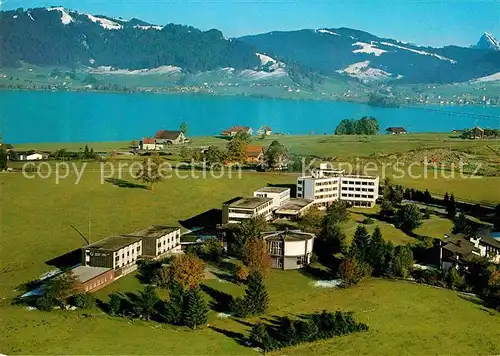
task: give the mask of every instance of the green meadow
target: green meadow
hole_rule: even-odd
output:
[[[22,306],[11,305],[12,299],[19,294],[18,286],[54,268],[47,261],[83,246],[85,242],[75,229],[93,241],[115,234],[129,233],[152,224],[174,224],[213,208],[220,208],[223,202],[236,196],[250,195],[257,188],[270,184],[294,184],[298,173],[278,173],[244,172],[240,177],[235,173],[230,177],[198,179],[171,178],[155,185],[152,191],[133,185],[126,187],[101,180],[99,163],[93,162],[88,165],[78,185],[74,172],[56,184],[54,179],[28,179],[18,172],[0,174],[0,354],[156,354],[239,355],[257,353],[237,341],[248,334],[249,326],[237,320],[221,318],[214,309],[209,314],[209,327],[193,331],[157,323],[110,317],[100,310],[55,312],[28,311]],[[500,314],[487,309],[471,298],[452,291],[399,281],[372,279],[350,290],[314,287],[315,277],[300,271],[273,271],[265,279],[272,302],[266,318],[278,315],[296,315],[325,309],[353,311],[356,318],[371,326],[367,332],[299,346],[279,351],[275,355],[336,354],[396,355],[401,353],[415,355],[442,354],[464,355],[477,354],[500,354]],[[499,149],[499,141],[462,141],[443,134],[421,134],[404,137],[378,136],[363,144],[361,137],[309,136],[281,136],[255,140],[256,144],[268,145],[273,139],[278,139],[293,153],[346,160],[357,156],[391,161],[391,156],[423,149],[447,149],[472,152],[487,162],[495,162],[498,158],[490,148]],[[492,204],[500,203],[500,177],[436,179],[432,175],[426,177],[393,179],[395,183],[440,194],[452,191],[457,198]],[[417,235],[439,238],[452,229],[450,220],[434,215],[415,231]],[[135,292],[144,287],[134,275],[129,275],[97,292],[97,297],[105,301],[112,291]],[[366,225],[369,231],[379,224],[385,239],[398,244],[415,243],[419,240],[405,234],[388,223],[376,220],[373,225]],[[341,226],[350,239],[357,226],[367,215],[377,213],[376,209],[352,209],[350,221]],[[210,279],[203,282],[206,287],[236,296],[243,292],[242,287],[227,281]],[[17,149],[33,148],[51,150],[63,148],[76,151],[86,143],[19,145]],[[88,143],[97,151],[127,150],[128,142]],[[193,146],[216,145],[223,147],[226,141],[216,138],[193,138]],[[121,178],[116,172],[115,177],[135,184],[125,172]],[[206,293],[207,301],[212,302],[212,297]],[[112,160],[115,165],[123,161]]]

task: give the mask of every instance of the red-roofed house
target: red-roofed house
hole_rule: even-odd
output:
[[[251,127],[243,126],[234,126],[230,128],[230,129],[222,131],[221,135],[224,136],[228,137],[232,137],[241,132],[246,133],[250,134],[248,135],[253,135],[253,130]]]
[[[180,131],[159,130],[155,135],[156,142],[162,144],[180,144],[184,143],[188,141],[185,136],[181,131]]]
[[[272,130],[269,126],[265,125],[264,124],[257,132],[257,134],[260,136],[264,135],[266,136],[270,136],[272,132]]]
[[[247,145],[244,150],[245,155],[245,159],[247,163],[257,163],[262,164],[264,160],[264,147],[260,146],[252,145]]]
[[[155,138],[151,138],[147,137],[142,139],[139,144],[139,148],[143,150],[154,151],[160,150],[164,148],[165,147],[161,144],[158,144]]]

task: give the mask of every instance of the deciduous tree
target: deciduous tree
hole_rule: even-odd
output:
[[[248,268],[250,272],[256,271],[262,273],[260,274],[265,274],[271,267],[272,262],[267,250],[266,242],[263,238],[259,236],[260,237],[253,237],[247,240],[244,247],[243,257],[243,261]]]
[[[192,255],[178,255],[173,258],[171,264],[171,276],[172,280],[180,284],[184,290],[189,290],[198,287],[198,286],[204,278],[205,274],[205,263],[201,259],[196,256]]]
[[[151,316],[155,313],[155,307],[159,300],[156,290],[155,286],[148,285],[150,286],[146,286],[144,290],[140,292],[139,297],[136,302],[137,303],[135,306],[138,314],[142,315],[145,319],[149,321]]]
[[[147,185],[149,190],[153,190],[153,185],[163,181],[164,174],[162,171],[162,165],[163,161],[160,156],[155,152],[151,157],[147,158],[143,161],[139,170],[136,176],[137,180]]]
[[[396,216],[396,220],[395,222],[397,227],[401,228],[404,232],[411,232],[422,225],[422,215],[419,209],[416,205],[412,204],[405,204],[398,209]]]

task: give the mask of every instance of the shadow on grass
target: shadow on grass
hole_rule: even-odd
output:
[[[139,184],[120,179],[116,178],[110,178],[105,180],[106,182],[114,185],[121,188],[130,188],[147,189],[147,186],[142,184]]]
[[[328,268],[320,268],[309,265],[305,268],[300,269],[300,273],[312,279],[317,280],[329,280],[333,278],[334,276],[332,271]]]
[[[51,259],[45,262],[47,265],[56,267],[62,270],[70,268],[75,266],[81,263],[82,255],[82,250],[79,248],[69,252]]]
[[[244,334],[242,333],[219,328],[214,326],[210,326],[211,329],[232,339],[242,346],[248,346],[248,342]]]
[[[233,300],[233,296],[229,294],[215,289],[206,285],[202,284],[200,288],[212,298],[208,306],[215,311],[222,313],[226,313],[230,311],[230,305]]]
[[[194,230],[211,227],[215,227],[222,222],[222,210],[214,208],[192,217],[188,219],[179,221],[180,225],[189,230]]]

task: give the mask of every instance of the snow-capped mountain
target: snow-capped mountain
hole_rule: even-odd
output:
[[[500,53],[454,46],[440,48],[424,47],[392,39],[382,38],[363,31],[346,28],[322,28],[293,31],[276,31],[264,34],[241,37],[240,39],[273,57],[286,63],[293,63],[308,71],[314,71],[324,75],[339,74],[345,77],[355,78],[364,82],[375,81],[396,81],[400,83],[449,83],[460,82],[490,75],[500,71]]]
[[[491,33],[487,32],[485,32],[481,37],[477,44],[473,47],[477,49],[487,49],[491,50],[500,51],[500,41],[495,38]]]
[[[18,66],[21,62],[42,66],[71,68],[81,66],[118,73],[128,73],[146,75],[164,73],[181,76],[187,73],[194,75],[228,77],[235,79],[277,81],[289,85],[290,78],[299,81],[301,76],[313,81],[316,75],[343,80],[357,80],[365,83],[387,81],[395,83],[452,83],[472,80],[489,76],[500,72],[500,51],[450,46],[441,48],[423,47],[393,39],[383,38],[358,30],[346,28],[322,28],[283,32],[277,31],[264,34],[227,39],[219,30],[202,31],[191,26],[152,24],[135,18],[127,20],[103,15],[78,12],[62,7],[23,9],[0,12],[0,50],[0,67]],[[477,47],[497,48],[500,44],[489,34],[485,34]]]

